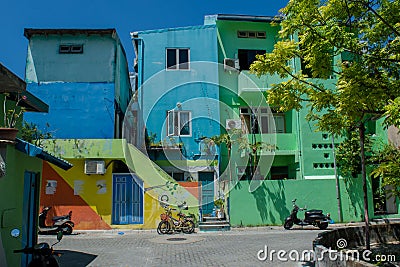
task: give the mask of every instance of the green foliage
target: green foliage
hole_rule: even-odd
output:
[[[400,115],[398,109],[399,102],[389,102],[400,95],[399,67],[400,59],[399,13],[400,0],[345,1],[333,0],[322,1],[310,0],[290,0],[287,6],[281,10],[283,14],[283,19],[281,23],[280,40],[276,43],[272,52],[265,55],[258,56],[256,61],[251,65],[251,70],[258,75],[269,74],[277,74],[286,81],[275,85],[268,92],[268,104],[280,107],[281,112],[293,109],[300,110],[305,102],[310,109],[308,119],[315,120],[318,130],[329,132],[336,135],[340,135],[348,129],[371,118],[371,114],[382,116],[384,112],[392,118],[385,122],[399,125]],[[302,71],[298,66],[301,60],[305,66]],[[388,103],[392,103],[393,107],[387,107]],[[328,81],[323,84],[321,78]],[[338,79],[329,79],[333,77]]]
[[[340,162],[341,171],[346,175],[354,175],[360,172],[361,157],[360,151],[363,140],[353,134],[345,135],[355,129],[362,130],[368,121],[378,119],[384,116],[386,126],[393,125],[400,127],[400,0],[326,0],[322,1],[312,0],[290,0],[287,6],[281,10],[282,14],[280,25],[279,39],[271,53],[259,56],[251,66],[251,71],[259,76],[266,74],[278,75],[285,80],[273,86],[268,92],[267,100],[270,105],[279,107],[280,111],[298,110],[306,107],[310,110],[307,119],[315,121],[317,130],[327,132],[335,136],[346,136],[346,140],[339,148],[337,156]],[[383,164],[377,173],[390,177],[394,177],[388,168],[394,165],[387,165]],[[369,142],[365,139],[367,162],[371,154]],[[387,184],[397,185],[395,179],[385,178]],[[363,180],[367,177],[364,171]]]
[[[361,173],[361,163],[360,142],[360,138],[357,130],[348,133],[344,141],[340,143],[335,152],[338,168],[340,175],[347,178],[350,177],[357,177],[357,175]],[[373,154],[372,147],[372,143],[368,136],[366,136],[365,142],[365,146],[366,157],[367,163],[371,163],[371,157]]]
[[[382,187],[386,188],[389,192],[398,197],[400,197],[400,150],[391,144],[385,146],[373,157],[373,161],[377,166],[372,173],[371,173],[373,177],[377,178],[382,177],[383,181],[382,183]]]
[[[15,100],[10,98],[10,94],[4,92],[3,97],[4,95],[3,108],[3,116],[4,114],[3,123],[3,127],[12,128],[14,128],[17,122],[18,122],[18,118],[22,115],[25,110],[23,107],[19,106],[19,105],[21,101],[25,101],[28,97],[24,95],[21,96],[18,94]],[[11,106],[8,102],[7,104],[8,100],[9,99],[16,102]]]
[[[218,199],[214,201],[214,205],[219,208],[221,208],[224,204],[224,200],[219,198],[220,199]]]
[[[43,131],[38,128],[36,124],[32,123],[28,123],[24,121],[22,126],[21,133],[21,138],[26,141],[40,147],[42,147],[42,141],[45,139],[51,139],[53,138],[52,134],[48,131]],[[49,126],[49,124],[46,124],[47,129]]]
[[[385,121],[386,125],[394,125],[399,126],[400,124],[400,97],[398,97],[392,101],[389,101],[389,103],[386,107],[385,105]]]
[[[149,132],[151,133],[147,133],[147,131],[146,129],[145,140],[146,147],[149,147],[154,145],[156,140],[157,140],[157,134],[155,133]]]

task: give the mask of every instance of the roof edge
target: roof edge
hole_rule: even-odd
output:
[[[131,38],[137,38],[139,34],[144,34],[159,33],[172,31],[191,30],[191,29],[195,30],[196,29],[201,29],[214,28],[217,26],[213,25],[199,25],[195,26],[189,26],[173,28],[156,29],[152,30],[136,31],[134,31],[130,32]]]
[[[116,34],[116,30],[115,28],[95,29],[79,29],[73,28],[67,29],[69,28],[53,29],[47,29],[41,28],[43,29],[29,28],[25,28],[24,31],[24,36],[28,39],[29,39],[34,35],[62,35],[66,34],[75,35],[81,34],[90,35],[112,35],[112,36]]]
[[[52,155],[41,148],[30,143],[19,138],[16,138],[16,141],[15,148],[19,151],[28,155],[32,157],[36,157],[51,163],[64,170],[67,170],[73,167],[73,165],[67,161],[56,156]]]
[[[282,18],[279,16],[263,16],[247,15],[227,14],[217,14],[217,20],[222,20],[239,21],[258,22],[278,22],[282,21]]]

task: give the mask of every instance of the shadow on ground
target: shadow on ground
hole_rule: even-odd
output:
[[[98,256],[96,255],[86,253],[68,250],[55,250],[63,255],[59,256],[59,260],[60,266],[66,266],[83,267],[88,265]]]

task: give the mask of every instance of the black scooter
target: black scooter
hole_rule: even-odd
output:
[[[53,246],[61,241],[63,236],[63,232],[61,231],[57,233],[57,239],[58,241],[51,246],[47,243],[40,243],[32,247],[27,247],[23,249],[18,250],[14,250],[14,253],[19,253],[30,254],[32,255],[32,259],[28,265],[28,267],[60,267],[56,256],[60,257],[61,253],[53,251]],[[12,233],[13,237],[18,237],[19,233],[18,229],[14,229]]]
[[[67,235],[71,234],[73,230],[74,224],[71,220],[72,215],[72,211],[71,211],[66,215],[59,216],[55,216],[52,218],[53,224],[54,225],[46,225],[46,220],[48,212],[51,208],[52,207],[44,207],[42,211],[39,215],[39,234],[55,234],[61,231],[65,234]]]
[[[297,216],[298,210],[303,211],[308,209],[304,208],[299,208],[296,204],[296,199],[295,199],[293,200],[292,201],[293,205],[293,209],[290,215],[285,219],[284,228],[288,230],[295,224],[298,225],[304,226],[308,225],[312,225],[319,228],[323,230],[327,228],[330,221],[331,221],[330,216],[330,214],[324,215],[322,210],[310,210],[305,212],[305,216],[304,220],[299,219]]]

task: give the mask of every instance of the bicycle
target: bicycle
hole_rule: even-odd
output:
[[[194,232],[195,228],[192,216],[188,216],[182,213],[182,210],[187,210],[188,208],[184,202],[182,205],[178,205],[179,211],[177,215],[179,217],[175,219],[172,215],[172,211],[176,211],[176,209],[170,208],[169,205],[164,205],[165,212],[160,215],[161,220],[157,228],[157,234],[171,234],[177,231],[182,231],[183,233],[190,234]]]

